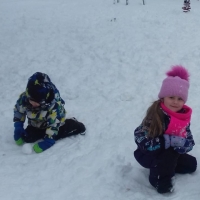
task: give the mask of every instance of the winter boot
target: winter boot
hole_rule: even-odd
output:
[[[173,188],[174,182],[174,177],[170,178],[160,179],[157,177],[155,177],[149,176],[149,181],[153,187],[155,187],[158,193],[162,194],[167,193],[173,192],[174,190],[174,186]]]
[[[85,135],[86,129],[84,124],[78,121],[77,120],[77,119],[73,117],[74,118],[67,119],[65,120],[65,124],[62,126],[60,128],[57,136],[55,136],[55,140],[57,140],[63,138],[69,137],[75,135],[82,134],[80,135]]]

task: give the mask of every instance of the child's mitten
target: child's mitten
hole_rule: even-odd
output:
[[[170,135],[166,134],[163,135],[163,136],[165,140],[165,149],[168,149],[170,146]]]
[[[14,125],[15,129],[14,130],[14,139],[17,145],[22,145],[24,142],[22,138],[26,133],[26,132],[23,127],[23,122],[15,122]]]
[[[174,147],[183,147],[185,145],[186,139],[182,137],[176,136],[171,136],[171,146]]]
[[[34,145],[33,148],[36,153],[40,153],[44,151],[49,148],[55,144],[55,140],[50,138],[46,138],[41,142],[39,142]]]

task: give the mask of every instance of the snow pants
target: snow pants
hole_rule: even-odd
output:
[[[160,154],[161,155],[155,157],[155,155],[152,157],[148,155],[142,154],[138,148],[134,153],[136,159],[142,166],[150,169],[149,181],[151,184],[153,186],[162,193],[162,191],[167,191],[169,190],[167,189],[172,187],[172,177],[177,173],[183,174],[187,173],[191,173],[195,171],[196,171],[197,166],[197,162],[196,158],[188,154],[180,154],[175,151],[171,146],[169,149],[164,150],[164,152]]]
[[[55,140],[57,140],[68,137],[73,135],[82,134],[84,135],[86,129],[83,123],[79,122],[74,118],[70,119],[66,119],[65,121],[65,124],[59,128],[58,134],[55,136],[54,137]],[[41,129],[30,126],[27,126],[27,128],[25,130],[27,134],[23,138],[23,140],[27,143],[32,143],[40,139],[44,139],[44,138],[46,134],[46,129]]]

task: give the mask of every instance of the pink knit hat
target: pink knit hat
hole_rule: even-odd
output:
[[[188,97],[189,81],[189,74],[187,70],[182,66],[173,66],[171,70],[166,73],[166,74],[168,77],[164,79],[159,93],[158,96],[160,98],[168,97],[172,96],[176,96],[180,97],[186,102]]]

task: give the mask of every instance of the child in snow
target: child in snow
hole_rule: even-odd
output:
[[[195,171],[197,167],[197,163],[196,158],[186,153],[192,150],[193,146],[195,145],[192,134],[190,130],[190,124],[192,109],[185,105],[188,96],[189,82],[189,75],[187,70],[181,66],[174,66],[171,70],[166,73],[168,77],[164,79],[158,96],[160,98],[156,101],[148,108],[146,116],[143,120],[141,125],[137,127],[134,133],[137,146],[137,150],[134,151],[135,159],[144,167],[150,169],[149,181],[153,187],[155,187],[159,193],[173,192],[173,181],[175,173],[185,174],[186,173],[191,173]]]
[[[40,72],[35,72],[28,80],[26,91],[21,94],[15,105],[14,110],[14,139],[17,145],[21,145],[25,142],[26,143],[33,143],[41,139],[43,140],[34,144],[33,148],[36,153],[40,153],[44,151],[54,145],[56,140],[81,133],[83,134],[85,131],[85,126],[74,118],[69,119],[65,119],[66,112],[64,106],[65,103],[61,97],[59,92],[55,85],[51,81],[48,75]],[[28,125],[24,130],[24,123],[27,116],[28,120]]]

